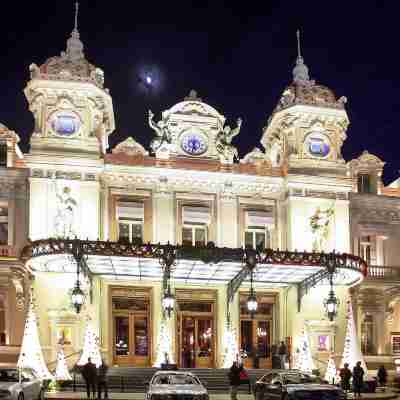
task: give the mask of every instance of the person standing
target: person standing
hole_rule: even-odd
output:
[[[284,342],[282,341],[281,340],[280,345],[278,350],[280,361],[280,367],[281,369],[285,369],[286,358],[287,354],[287,348]]]
[[[362,398],[361,397],[361,393],[363,385],[364,370],[361,366],[361,361],[358,361],[353,369],[353,387],[354,397]]]
[[[95,399],[96,395],[96,384],[97,372],[96,365],[91,362],[91,358],[89,357],[87,363],[83,366],[82,375],[84,379],[86,384],[87,398],[90,399],[91,397],[91,393],[93,393],[93,399]]]
[[[230,369],[228,377],[229,377],[230,386],[230,390],[231,400],[237,400],[237,396],[238,388],[239,387],[241,382],[241,378],[240,375],[243,370],[243,366],[239,365],[237,361],[234,361]]]
[[[341,381],[341,388],[347,393],[349,390],[350,392],[350,382],[352,375],[352,373],[348,367],[349,367],[349,363],[345,363],[343,368],[341,369],[339,374]]]
[[[102,358],[102,364],[99,366],[98,371],[97,378],[97,382],[98,400],[101,400],[102,391],[104,388],[104,399],[108,399],[108,386],[107,377],[108,367]]]
[[[378,370],[377,374],[378,380],[379,385],[382,387],[386,386],[388,373],[384,366],[385,365],[381,365]]]

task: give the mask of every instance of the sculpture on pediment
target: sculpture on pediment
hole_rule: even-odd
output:
[[[165,122],[165,121],[161,120],[156,123],[153,120],[154,116],[153,112],[149,109],[148,116],[148,120],[149,126],[156,132],[156,137],[151,141],[150,146],[154,153],[160,148],[162,144],[166,143],[171,144],[171,135]]]
[[[313,251],[324,251],[325,244],[328,239],[330,230],[330,225],[332,218],[334,214],[334,210],[333,206],[332,206],[324,210],[318,207],[310,218],[309,221],[311,230],[313,237]]]
[[[237,123],[237,127],[232,129],[229,125],[225,125],[222,131],[219,132],[216,137],[216,149],[220,156],[222,162],[233,162],[234,157],[238,158],[238,152],[235,146],[234,147],[231,143],[234,137],[238,135],[240,131],[242,123],[242,119],[238,117]]]
[[[60,191],[55,183],[55,188],[57,203],[57,209],[54,221],[54,225],[55,229],[56,237],[67,238],[76,236],[76,232],[74,228],[74,223],[76,215],[76,211],[78,204],[71,194],[71,188],[65,185]]]

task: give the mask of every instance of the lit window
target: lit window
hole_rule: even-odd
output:
[[[120,241],[131,242],[143,242],[143,232],[144,210],[144,205],[140,202],[135,202],[127,201],[125,202],[118,202],[117,206],[118,228],[118,237]]]
[[[126,241],[131,242],[138,241],[143,242],[143,228],[142,221],[119,220],[119,241]]]
[[[199,246],[197,247],[205,246],[207,242],[207,228],[208,227],[204,226],[184,225],[182,232],[182,244],[185,246]]]
[[[371,177],[367,174],[359,174],[358,177],[358,192],[361,193],[372,193]]]
[[[245,237],[244,244],[246,248],[261,249],[270,248],[270,237],[269,232],[266,228],[256,227],[249,227],[245,232]]]
[[[362,259],[366,261],[368,265],[376,265],[376,237],[374,236],[364,236],[360,238],[360,242],[359,255]]]
[[[7,245],[8,243],[8,208],[5,206],[1,206],[0,204],[0,245]]]
[[[7,167],[7,145],[5,142],[1,142],[0,145],[0,167]]]

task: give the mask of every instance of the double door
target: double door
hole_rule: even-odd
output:
[[[267,319],[250,319],[241,319],[241,331],[240,340],[241,344],[240,349],[244,358],[244,364],[245,368],[272,368],[271,347],[271,320]]]
[[[179,366],[182,368],[210,368],[214,367],[215,350],[214,325],[213,317],[185,315],[185,313],[179,313],[178,319],[179,329],[179,336],[178,351],[180,352],[179,357]]]
[[[145,367],[150,366],[150,330],[148,316],[146,313],[137,312],[135,313],[122,313],[114,314],[114,361],[115,365]]]

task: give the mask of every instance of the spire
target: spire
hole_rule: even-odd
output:
[[[308,70],[308,67],[304,64],[304,60],[301,54],[301,52],[300,31],[298,29],[296,33],[297,35],[297,53],[296,65],[293,70],[293,79],[294,83],[303,84],[310,81]]]
[[[71,34],[71,36],[67,41],[67,48],[65,54],[68,59],[73,62],[78,61],[84,58],[83,48],[83,44],[80,39],[80,35],[78,29],[78,24],[79,2],[76,0],[75,5],[74,28]]]

